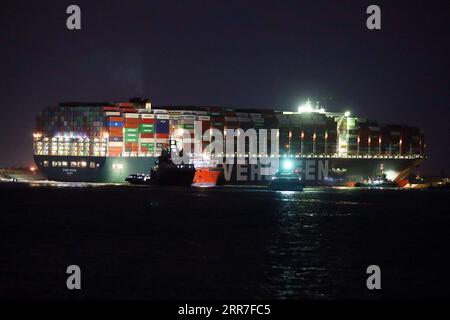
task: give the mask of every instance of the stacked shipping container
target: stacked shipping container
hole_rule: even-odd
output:
[[[359,118],[330,116],[323,113],[283,113],[270,110],[236,110],[229,108],[208,107],[200,108],[183,108],[139,109],[132,103],[102,104],[89,104],[72,103],[62,104],[58,107],[48,107],[38,116],[34,141],[36,154],[49,155],[100,156],[158,156],[163,148],[169,148],[169,139],[175,136],[180,137],[180,129],[190,131],[191,135],[183,141],[193,143],[194,121],[202,121],[203,132],[211,128],[217,129],[223,132],[227,129],[266,129],[279,129],[279,138],[280,154],[301,155],[332,155],[336,156],[359,155],[421,155],[425,152],[423,134],[418,128],[396,125],[381,125],[374,121]],[[267,143],[270,153],[270,132]],[[246,150],[248,150],[248,139],[246,139]],[[203,148],[209,143],[204,141]]]

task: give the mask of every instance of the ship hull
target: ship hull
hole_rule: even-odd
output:
[[[145,173],[149,174],[151,169],[157,159],[156,157],[90,157],[68,156],[45,156],[35,155],[34,160],[40,171],[48,180],[56,181],[75,182],[90,182],[113,183],[120,183],[124,182],[126,177],[131,174],[141,173]],[[86,164],[80,166],[81,163]]]
[[[388,159],[372,158],[287,158],[294,162],[294,166],[300,170],[303,182],[307,186],[351,186],[365,178],[374,176],[379,172],[381,165],[388,174],[388,179],[398,181],[406,178],[417,169],[423,159],[402,159],[392,158]],[[150,174],[150,169],[155,163],[157,157],[95,157],[43,156],[34,155],[35,161],[41,173],[50,180],[58,181],[120,183],[124,181],[128,175],[137,173]],[[260,169],[257,165],[233,165],[224,165],[219,178],[214,179],[221,185],[268,185],[272,178],[272,175],[262,175]],[[81,161],[86,161],[86,167],[70,167],[71,162],[77,163]],[[62,167],[51,165],[65,162],[70,166]],[[280,165],[287,159],[281,158]],[[91,167],[90,163],[95,163],[95,167]],[[48,165],[43,165],[46,160]]]
[[[381,166],[388,175],[388,179],[398,181],[406,178],[415,171],[423,160],[422,158],[408,159],[402,158],[316,158],[283,158],[279,160],[282,167],[284,161],[292,161],[295,168],[299,170],[303,181],[306,186],[354,186],[355,183],[365,178],[375,176],[379,173]],[[258,165],[235,165],[224,165],[224,172],[220,179],[220,184],[225,185],[268,185],[272,178],[272,175],[262,175]]]

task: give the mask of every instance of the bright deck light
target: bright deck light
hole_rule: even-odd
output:
[[[283,162],[283,169],[286,171],[292,170],[293,168],[293,162],[289,160],[287,160]]]
[[[349,117],[351,113],[349,112],[351,111],[347,111],[343,114],[347,117]]]
[[[304,104],[298,107],[298,113],[325,113],[325,109],[319,106],[319,102],[316,103],[316,106],[314,106],[312,102],[308,99]]]
[[[388,180],[393,181],[398,177],[399,173],[392,170],[387,170],[386,172],[385,170],[386,177]]]
[[[314,111],[312,104],[310,100],[306,100],[308,101],[304,104],[298,107],[298,111],[299,113],[312,112]]]

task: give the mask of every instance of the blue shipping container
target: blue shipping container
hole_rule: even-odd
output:
[[[157,119],[156,122],[156,132],[159,133],[169,133],[169,120],[165,119]]]
[[[109,122],[109,127],[123,127],[123,122]]]

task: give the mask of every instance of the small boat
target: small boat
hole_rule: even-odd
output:
[[[356,187],[363,188],[396,188],[399,186],[395,182],[387,180],[386,181],[380,180],[370,180],[368,181],[357,182],[354,186]]]
[[[146,185],[151,184],[151,176],[148,174],[132,174],[128,176],[127,176],[125,180],[131,184],[140,185]]]
[[[381,172],[381,173],[372,178],[369,178],[356,183],[355,183],[354,187],[367,188],[397,188],[399,185],[395,182],[387,179],[385,173]]]
[[[269,188],[275,191],[303,191],[304,185],[300,175],[296,172],[288,172],[278,171],[272,178],[269,184]]]

